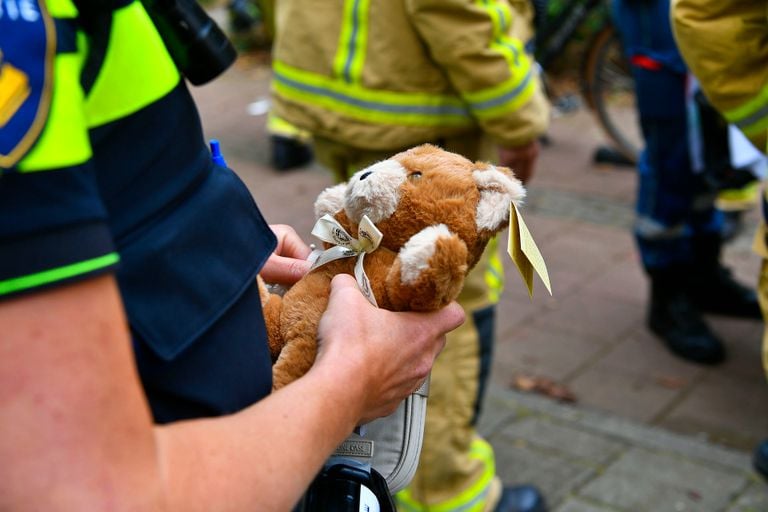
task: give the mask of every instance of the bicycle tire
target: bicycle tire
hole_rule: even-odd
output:
[[[596,33],[588,47],[582,71],[582,95],[602,130],[616,150],[633,163],[637,161],[643,142],[636,106],[634,84],[629,65],[625,57],[619,36],[613,25],[608,23]]]

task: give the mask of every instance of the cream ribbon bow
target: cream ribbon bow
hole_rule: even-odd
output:
[[[357,256],[354,272],[358,284],[363,294],[374,306],[378,306],[372,291],[369,280],[364,270],[363,263],[365,254],[372,252],[378,248],[383,235],[365,214],[358,225],[358,239],[353,238],[332,216],[327,214],[318,219],[311,234],[324,241],[335,245],[319,254],[309,270],[312,270],[329,262],[337,259]]]

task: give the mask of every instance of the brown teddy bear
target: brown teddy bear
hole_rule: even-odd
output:
[[[327,241],[325,250],[308,273],[282,296],[271,294],[262,285],[262,301],[272,357],[274,389],[279,389],[307,372],[315,360],[318,322],[327,305],[332,277],[340,272],[355,275],[363,292],[378,307],[396,311],[431,311],[443,307],[458,296],[467,273],[477,262],[490,239],[507,226],[511,202],[518,204],[525,196],[525,189],[509,169],[481,162],[474,163],[461,156],[428,144],[419,146],[372,165],[354,174],[348,182],[327,189],[320,194],[315,204],[315,213],[319,221],[312,233]]]

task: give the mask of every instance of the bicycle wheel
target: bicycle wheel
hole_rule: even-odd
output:
[[[582,95],[596,118],[601,128],[616,150],[632,162],[636,162],[643,143],[636,107],[634,85],[634,81],[622,49],[621,41],[614,27],[609,23],[596,34],[586,52],[585,66],[582,71]]]

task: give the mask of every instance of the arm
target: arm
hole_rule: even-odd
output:
[[[758,149],[765,152],[768,98],[766,86],[768,82],[768,45],[765,40],[768,35],[768,19],[765,2],[739,2],[715,0],[697,1],[677,0],[672,3],[672,24],[677,44],[687,64],[700,83],[709,100],[725,117],[729,122],[738,126],[750,139]]]
[[[117,288],[112,277],[105,276],[0,302],[0,325],[4,325],[0,346],[0,460],[14,471],[0,482],[0,509],[25,510],[287,510],[293,506],[329,454],[356,424],[388,412],[424,378],[442,344],[441,333],[458,325],[464,317],[455,304],[436,314],[398,314],[374,309],[361,296],[350,278],[335,279],[329,310],[321,327],[322,343],[317,365],[304,378],[245,410],[231,416],[182,422],[153,428],[135,370]]]
[[[506,1],[470,2],[463,0],[407,0],[406,5],[413,23],[434,59],[445,72],[453,86],[466,102],[482,129],[492,137],[500,146],[514,148],[526,145],[543,134],[549,124],[549,107],[538,78],[534,64],[525,51],[522,41],[511,33],[517,15]]]

